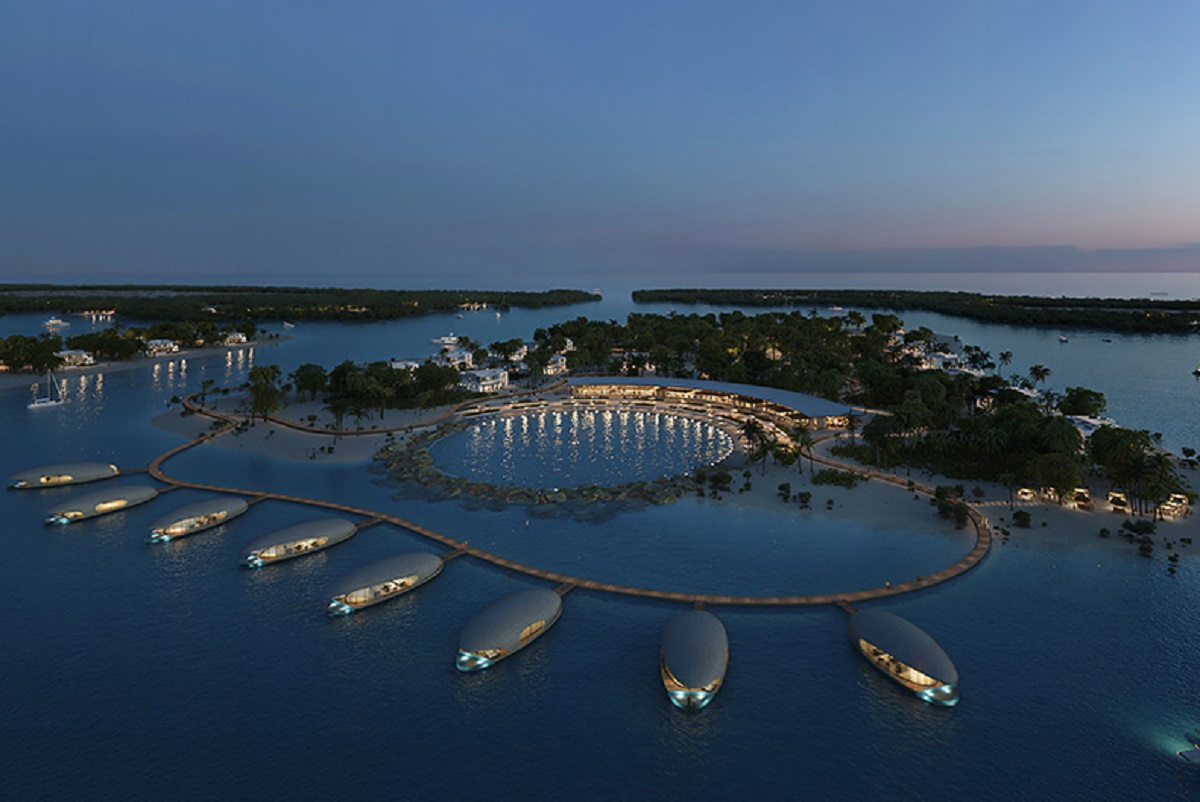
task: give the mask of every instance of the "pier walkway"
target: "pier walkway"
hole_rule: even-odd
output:
[[[164,472],[162,466],[169,458],[232,431],[245,416],[218,412],[195,404],[190,395],[184,402],[193,411],[215,418],[225,424],[156,457],[146,469],[152,477],[170,486],[247,496],[257,501],[274,500],[323,508],[388,523],[444,545],[453,552],[470,556],[504,569],[570,588],[691,604],[755,606],[786,606],[851,605],[856,602],[895,596],[937,585],[965,573],[981,561],[991,547],[990,528],[985,518],[970,507],[970,520],[976,534],[975,546],[966,556],[940,571],[908,581],[883,587],[829,594],[780,596],[740,596],[668,591],[620,585],[576,577],[529,566],[480,549],[400,517],[346,504],[278,493],[226,487],[177,479]],[[812,454],[815,461],[932,496],[935,490],[891,474],[842,463],[822,455]],[[330,431],[313,430],[329,437]]]

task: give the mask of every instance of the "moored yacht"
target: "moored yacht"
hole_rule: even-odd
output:
[[[193,503],[180,508],[159,519],[152,524],[149,543],[163,543],[212,528],[244,513],[248,508],[247,501],[239,497],[223,496]]]
[[[512,594],[491,605],[471,619],[461,633],[456,666],[460,671],[471,672],[485,669],[518,651],[540,636],[558,620],[562,607],[560,596],[552,590],[537,589]]]
[[[149,501],[158,494],[157,488],[141,485],[127,485],[94,492],[63,501],[50,508],[45,523],[49,525],[62,525],[114,512]]]
[[[34,489],[54,487],[98,481],[116,476],[118,472],[117,466],[111,464],[87,462],[65,463],[38,467],[25,470],[11,476],[8,485],[10,489]]]
[[[850,640],[871,663],[891,679],[912,691],[924,701],[941,706],[954,706],[959,700],[957,669],[950,659],[933,638],[918,627],[900,616],[881,610],[859,610],[851,616],[848,631]]]
[[[700,710],[710,703],[723,683],[728,665],[728,640],[724,626],[716,616],[701,610],[692,610],[676,616],[668,625],[664,633],[660,655],[660,673],[669,698],[674,705],[685,710]]]
[[[443,563],[441,558],[429,552],[412,552],[394,556],[366,566],[341,580],[334,590],[326,611],[331,615],[345,615],[399,596],[412,590],[437,576],[442,569]]]
[[[245,567],[254,568],[313,553],[345,541],[355,534],[357,529],[353,523],[340,518],[326,518],[295,525],[260,537],[248,545],[242,563]]]

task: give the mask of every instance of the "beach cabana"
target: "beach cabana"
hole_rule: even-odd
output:
[[[539,589],[515,593],[500,600],[477,614],[466,626],[460,636],[460,644],[456,664],[459,671],[468,672],[482,670],[522,649],[550,628],[559,618],[562,608],[560,596],[552,590]]]
[[[723,683],[728,663],[728,641],[725,628],[717,617],[705,611],[693,610],[677,616],[669,623],[664,633],[660,655],[660,673],[671,703],[684,710],[700,710],[709,704]]]
[[[78,462],[43,466],[22,471],[9,478],[9,489],[34,489],[86,483],[111,478],[118,474],[118,468],[112,464],[89,462]]]
[[[355,534],[358,528],[352,523],[340,518],[325,518],[311,521],[286,528],[263,536],[250,543],[246,548],[246,555],[241,562],[248,568],[260,568],[265,565],[314,553],[347,540]]]
[[[150,542],[165,542],[218,526],[244,513],[248,508],[247,500],[231,496],[222,496],[201,501],[182,507],[155,521],[151,527]]]
[[[51,507],[47,512],[46,525],[63,525],[114,512],[149,501],[158,494],[158,490],[150,486],[136,485],[128,485],[94,492],[63,501]]]
[[[410,552],[385,559],[362,568],[338,582],[333,591],[327,610],[330,615],[344,615],[396,597],[410,591],[438,575],[442,569],[443,563],[440,557],[428,552]]]
[[[848,632],[851,641],[873,665],[894,681],[913,691],[923,700],[941,706],[954,706],[959,700],[957,670],[950,659],[933,638],[918,627],[900,616],[881,610],[861,610],[854,613],[850,620]]]

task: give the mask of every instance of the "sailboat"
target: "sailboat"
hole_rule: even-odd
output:
[[[61,389],[51,370],[47,370],[45,378],[43,391],[46,394],[35,397],[27,406],[28,409],[36,409],[45,407],[61,405],[64,401]]]

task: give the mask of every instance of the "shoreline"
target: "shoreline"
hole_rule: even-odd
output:
[[[200,360],[220,356],[224,352],[264,347],[284,340],[284,336],[277,339],[263,342],[258,341],[183,351],[153,356],[140,356],[133,359],[113,362],[99,362],[93,365],[74,367],[62,367],[55,369],[55,375],[60,379],[99,374],[125,372],[176,359],[193,359]],[[41,382],[44,374],[3,371],[0,375],[0,391],[32,386]]]

